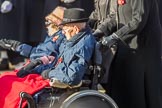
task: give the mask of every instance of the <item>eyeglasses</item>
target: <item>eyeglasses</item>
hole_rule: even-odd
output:
[[[46,27],[52,24],[54,24],[51,20],[47,20],[46,19],[45,24]]]
[[[56,24],[50,20],[46,20],[45,23],[46,28],[47,27],[51,26],[50,27],[54,29],[61,30],[61,27]]]
[[[45,26],[48,27],[50,25],[53,27],[57,27],[59,26],[50,20],[46,20],[45,22]]]

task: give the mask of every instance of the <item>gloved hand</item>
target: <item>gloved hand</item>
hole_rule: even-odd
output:
[[[48,70],[44,70],[41,74],[41,75],[43,78],[44,79],[49,79],[49,72],[52,70],[50,69],[46,69]]]
[[[97,39],[95,40],[98,40],[104,36],[104,34],[101,30],[97,29],[93,32],[93,36]]]
[[[1,47],[8,50],[16,51],[16,48],[23,43],[20,42],[15,40],[13,40],[1,39],[0,42],[0,47]]]
[[[97,25],[98,20],[96,19],[92,19],[90,18],[87,22],[87,23],[90,27],[90,28],[94,29],[98,26]]]
[[[31,70],[35,68],[37,66],[43,63],[42,62],[42,61],[38,59],[34,60],[33,60],[28,64],[19,70],[20,71],[15,74],[19,77],[25,77],[27,75],[32,73],[32,71]]]
[[[102,45],[110,47],[116,43],[119,39],[119,38],[114,32],[112,35],[105,37],[104,36],[101,40]]]
[[[0,11],[2,12],[0,13],[6,13],[10,12],[13,8],[13,3],[12,5],[11,1],[9,1],[6,0],[2,3]]]

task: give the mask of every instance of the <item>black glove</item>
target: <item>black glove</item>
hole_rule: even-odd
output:
[[[98,40],[104,36],[104,34],[101,30],[97,29],[96,29],[93,34],[93,35],[96,39],[97,40]]]
[[[110,47],[116,43],[119,39],[119,38],[114,32],[113,34],[107,37],[103,37],[101,40],[102,45]]]
[[[42,62],[42,61],[38,59],[31,61],[29,64],[19,70],[20,71],[15,74],[19,77],[24,77],[29,74],[33,73],[31,70],[35,68],[37,66],[43,63]]]
[[[41,74],[41,75],[43,78],[44,79],[49,79],[49,72],[52,70],[50,69],[46,69],[48,70],[44,70]]]
[[[13,40],[1,39],[0,42],[0,47],[1,47],[8,50],[16,51],[16,48],[23,43],[20,42],[15,40]]]
[[[98,20],[94,19],[89,19],[87,22],[87,24],[91,27],[89,28],[96,29],[97,28],[97,24]]]

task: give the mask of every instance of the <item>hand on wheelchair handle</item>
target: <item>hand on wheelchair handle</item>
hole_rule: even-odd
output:
[[[16,48],[23,43],[20,42],[15,40],[1,39],[0,42],[0,47],[1,47],[8,50],[16,51]]]
[[[114,34],[111,35],[106,37],[102,37],[101,41],[102,45],[110,47],[114,45],[118,40],[119,38]]]
[[[104,34],[101,30],[97,29],[93,32],[93,36],[97,39],[95,40],[100,40],[100,37],[101,39],[104,35]]]

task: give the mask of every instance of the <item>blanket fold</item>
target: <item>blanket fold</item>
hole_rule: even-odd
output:
[[[49,80],[43,80],[42,76],[41,76],[37,74],[30,74],[23,78],[20,78],[16,76],[16,72],[17,74],[18,70],[13,71],[15,72],[6,72],[0,75],[0,108],[18,108],[20,100],[19,92],[20,93],[22,91],[29,93],[31,95],[32,95],[38,91],[44,88],[44,87],[48,87],[49,85]],[[26,103],[25,101],[23,104],[23,107],[25,107]]]

